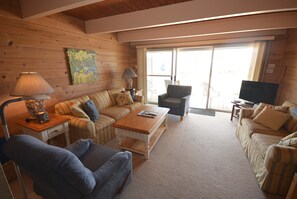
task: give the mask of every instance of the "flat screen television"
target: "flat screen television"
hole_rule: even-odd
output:
[[[278,84],[274,83],[259,82],[253,81],[249,81],[243,80],[241,86],[239,97],[241,99],[251,102],[255,104],[262,102],[270,104],[274,104],[278,88]]]

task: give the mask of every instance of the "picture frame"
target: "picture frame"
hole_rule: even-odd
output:
[[[70,69],[70,73],[72,84],[81,84],[90,83],[98,80],[98,73],[96,59],[96,52],[91,50],[87,50],[71,48],[67,48],[66,51],[68,58],[69,65]]]

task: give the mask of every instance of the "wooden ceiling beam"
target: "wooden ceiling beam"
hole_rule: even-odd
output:
[[[118,42],[128,42],[147,41],[167,39],[171,39],[191,37],[196,36],[217,35],[221,34],[234,33],[267,30],[275,30],[293,28],[297,28],[297,11],[293,12],[288,12],[274,13],[258,15],[254,15],[238,17],[222,19],[207,21],[177,25],[162,27],[147,29],[135,30],[123,32],[118,32]]]
[[[202,21],[241,16],[277,12],[297,10],[297,1],[291,0],[251,0],[247,1],[229,0],[197,0],[165,6],[139,11],[117,15],[98,19],[87,20],[85,23],[86,27],[86,33],[101,33],[116,32],[139,29],[156,27]]]
[[[196,45],[195,43],[205,42],[206,43],[217,43],[217,41],[229,41],[233,39],[248,38],[254,38],[270,36],[275,36],[288,34],[286,29],[282,29],[280,30],[273,30],[255,31],[236,33],[231,33],[216,35],[205,35],[182,38],[176,39],[166,39],[149,41],[131,42],[131,46],[135,46],[140,47],[144,46],[149,47],[156,46],[161,47],[165,47],[170,45],[173,46],[183,46]]]
[[[104,0],[20,0],[20,1],[22,16],[25,19],[32,19],[49,15],[72,9],[91,4],[99,2]]]

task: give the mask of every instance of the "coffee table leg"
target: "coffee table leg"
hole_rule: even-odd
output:
[[[146,138],[145,141],[145,155],[144,153],[145,159],[149,159],[150,152],[149,147],[149,138]]]

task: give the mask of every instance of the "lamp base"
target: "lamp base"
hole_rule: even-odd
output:
[[[125,90],[130,92],[131,98],[132,96],[133,101],[135,101],[135,88],[130,88],[132,89],[125,89]]]
[[[26,100],[25,103],[28,111],[31,116],[36,119],[37,118],[37,114],[40,112],[45,112],[45,104],[44,100]]]
[[[126,85],[128,90],[129,90],[133,88],[133,79],[132,78],[128,78],[127,80],[126,78]]]

